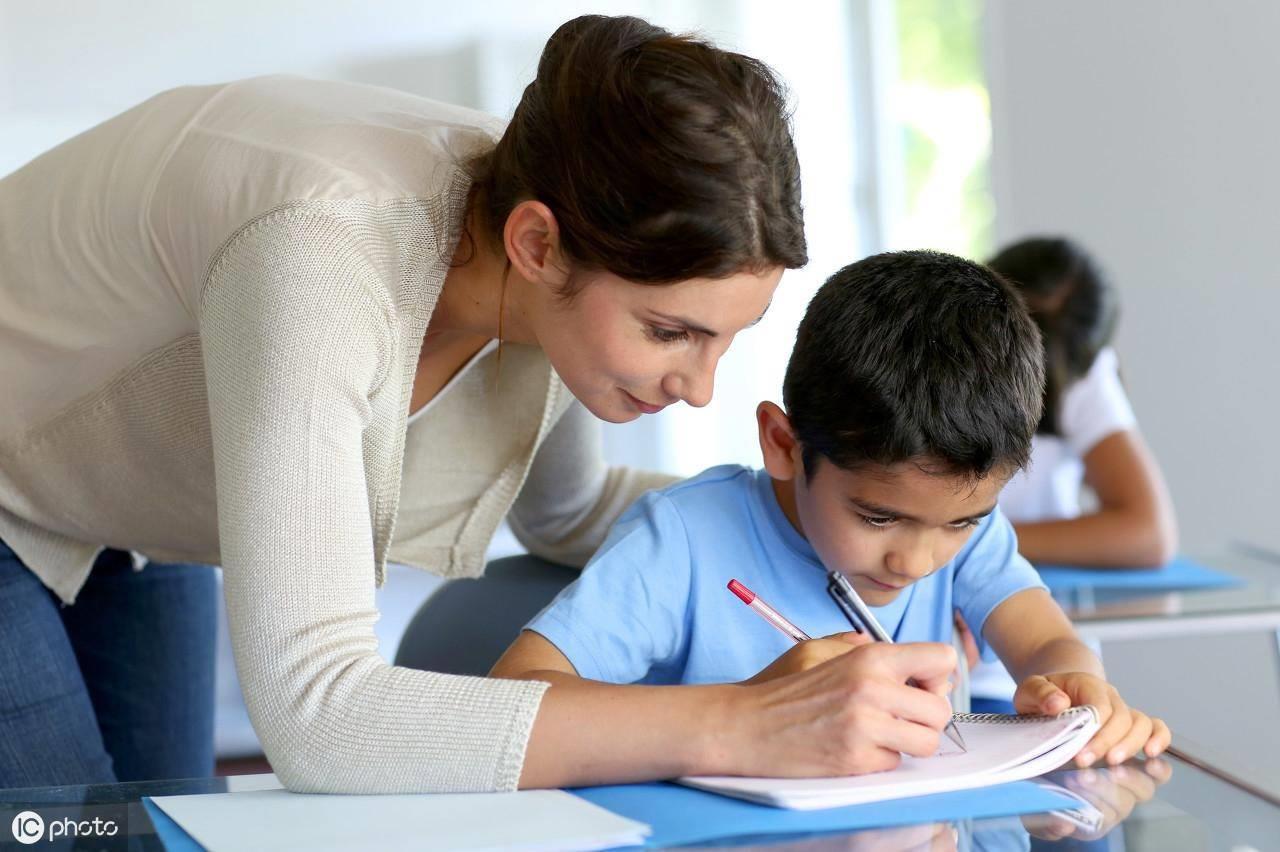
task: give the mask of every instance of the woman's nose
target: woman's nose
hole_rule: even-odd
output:
[[[692,366],[688,371],[673,374],[664,385],[664,390],[674,397],[681,399],[692,407],[699,408],[706,406],[713,399],[715,371],[718,357]]]

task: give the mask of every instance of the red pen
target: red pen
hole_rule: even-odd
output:
[[[736,579],[731,579],[727,586],[729,590],[770,623],[796,642],[808,641],[811,637],[789,621]]]

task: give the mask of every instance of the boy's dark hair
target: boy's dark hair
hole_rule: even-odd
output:
[[[1119,309],[1118,295],[1088,253],[1080,246],[1066,238],[1028,238],[1003,249],[987,264],[1018,288],[1042,334],[1045,353],[1046,384],[1043,415],[1036,431],[1045,434],[1058,434],[1061,397],[1067,387],[1087,373],[1100,350],[1110,343],[1118,321]]]
[[[1026,464],[1042,403],[1043,357],[1039,335],[1016,290],[988,268],[954,256],[930,251],[910,251],[875,255],[841,269],[821,287],[806,309],[784,380],[784,404],[802,450],[806,475],[811,476],[822,456],[845,470],[915,461],[932,473],[982,478],[992,471],[1011,473]]]

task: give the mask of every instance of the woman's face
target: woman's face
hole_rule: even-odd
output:
[[[636,284],[602,271],[575,282],[579,292],[570,300],[549,294],[540,307],[534,328],[538,343],[570,391],[598,418],[615,423],[627,422],[681,400],[699,408],[711,400],[716,366],[738,332],[756,322],[766,311],[783,272],[781,266],[763,273],[743,272],[722,279],[692,279],[669,285]]]

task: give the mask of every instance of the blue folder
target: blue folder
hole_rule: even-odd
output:
[[[615,813],[651,825],[652,831],[645,846],[656,847],[778,835],[804,835],[1044,812],[1078,805],[1071,799],[1027,780],[994,786],[890,801],[811,811],[788,810],[744,801],[670,783],[635,784],[571,789],[574,794]]]
[[[1100,590],[1141,591],[1166,591],[1223,588],[1242,585],[1243,581],[1229,574],[1196,563],[1180,556],[1165,565],[1157,568],[1102,569],[1052,565],[1036,565],[1041,577],[1052,592],[1065,592],[1087,587]]]
[[[794,811],[760,805],[668,783],[635,784],[571,789],[571,793],[617,814],[646,823],[653,828],[646,845],[654,847],[763,836],[813,834],[1042,812],[1075,805],[1074,800],[1027,781],[878,803],[812,811]],[[200,844],[146,797],[142,802],[167,852],[203,852]]]

